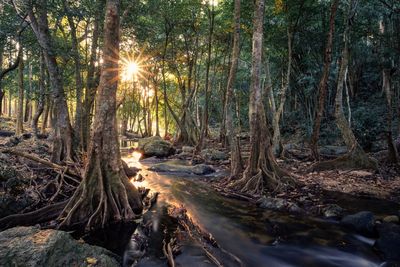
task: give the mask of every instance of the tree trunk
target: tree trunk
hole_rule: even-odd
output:
[[[378,164],[376,160],[368,157],[357,141],[351,128],[350,128],[343,111],[343,90],[345,79],[345,75],[349,64],[349,52],[348,45],[349,47],[350,28],[356,12],[357,0],[351,0],[349,6],[348,14],[345,18],[345,23],[344,21],[345,28],[343,36],[343,47],[338,76],[335,103],[335,113],[336,123],[342,135],[344,141],[348,149],[348,154],[331,161],[322,162],[315,164],[312,168],[313,170],[318,171],[328,169],[339,168],[348,169],[355,168],[376,169],[378,168]]]
[[[82,122],[83,112],[82,93],[83,89],[83,84],[81,76],[81,68],[79,50],[79,45],[77,37],[76,28],[75,23],[68,7],[66,7],[67,19],[71,30],[72,50],[72,56],[74,60],[75,83],[76,95],[76,108],[74,126],[74,131],[75,135],[74,136],[76,144],[82,147],[83,134],[83,126]]]
[[[271,137],[267,123],[263,102],[263,94],[260,80],[263,40],[263,28],[265,4],[264,0],[256,0],[255,5],[255,9],[253,21],[254,25],[253,33],[252,56],[251,86],[250,91],[249,115],[250,131],[250,144],[251,146],[250,155],[247,166],[242,178],[230,185],[231,188],[253,195],[262,195],[266,189],[275,191],[282,181],[287,182],[292,182],[293,180],[289,173],[279,167],[272,152]]]
[[[389,162],[393,163],[397,163],[399,161],[399,157],[397,149],[393,139],[392,128],[393,115],[392,106],[392,100],[391,79],[391,70],[389,69],[384,69],[383,72],[383,91],[385,92],[387,104],[387,126],[386,133],[388,148],[388,158]]]
[[[24,69],[23,54],[22,49],[20,49],[18,57],[19,57],[18,74],[18,103],[16,121],[16,135],[18,136],[22,134],[23,132],[23,124],[24,116],[23,118],[24,92]]]
[[[52,100],[51,100],[49,95],[47,91],[47,85],[46,88],[46,102],[44,111],[42,124],[41,129],[41,133],[44,134],[46,133],[47,126],[48,124],[49,118],[52,108]]]
[[[55,108],[54,109],[56,117],[55,132],[53,139],[53,149],[51,159],[52,162],[60,162],[66,160],[73,160],[74,151],[72,145],[72,130],[63,86],[62,77],[56,58],[56,54],[53,45],[49,29],[47,17],[47,0],[39,0],[34,10],[38,13],[35,17],[32,5],[28,11],[28,16],[32,30],[35,34],[39,44],[43,51],[45,60],[50,78]]]
[[[286,100],[286,96],[290,83],[291,72],[292,66],[292,42],[294,33],[289,30],[289,25],[287,30],[288,46],[288,56],[287,67],[286,78],[282,86],[280,93],[280,100],[278,108],[275,113],[273,119],[273,136],[272,140],[273,146],[273,151],[275,155],[280,155],[282,151],[281,147],[280,132],[280,119],[283,114],[283,111]]]
[[[28,64],[28,85],[25,96],[25,103],[24,118],[24,122],[27,123],[29,122],[31,116],[30,116],[32,111],[31,96],[33,90],[32,89],[32,79],[33,81],[32,66],[30,62]]]
[[[274,116],[275,118],[276,110],[276,106],[275,99],[273,91],[273,86],[271,76],[270,68],[270,64],[268,56],[267,55],[265,65],[266,79],[265,83],[266,83],[265,89],[265,93],[267,97],[268,101],[268,105],[270,116],[267,118],[271,121],[273,121]]]
[[[5,94],[2,88],[2,79],[0,79],[0,117],[3,113],[3,99]],[[3,57],[4,47],[3,43],[0,43],[0,74],[2,71],[3,61]]]
[[[324,63],[322,76],[319,85],[319,93],[318,106],[314,122],[312,135],[310,143],[312,154],[315,160],[319,160],[318,145],[320,130],[321,122],[323,115],[327,90],[327,85],[329,77],[330,70],[330,66],[332,61],[332,52],[333,40],[335,25],[335,19],[338,6],[339,0],[333,0],[331,7],[329,25],[329,30],[324,55]]]
[[[235,4],[234,19],[235,23],[231,65],[227,85],[226,94],[224,107],[225,119],[225,129],[226,133],[225,142],[230,149],[231,153],[231,178],[237,178],[243,169],[243,164],[241,156],[239,140],[237,136],[235,125],[233,122],[234,106],[234,101],[233,97],[234,91],[234,87],[238,65],[238,61],[240,52],[240,0],[235,0]]]
[[[39,133],[38,126],[38,121],[44,110],[45,100],[45,91],[46,93],[45,86],[45,70],[43,54],[41,52],[40,59],[40,67],[39,88],[37,104],[37,108],[32,120],[32,129],[35,136],[37,137],[38,133]]]
[[[100,225],[103,227],[111,222],[118,221],[129,221],[133,219],[135,212],[141,212],[142,206],[138,191],[129,180],[123,169],[119,148],[116,118],[116,94],[118,83],[118,69],[119,47],[119,0],[107,0],[104,32],[103,63],[96,101],[96,110],[88,153],[88,161],[86,165],[84,178],[60,216],[62,220],[61,227],[77,224],[85,224],[88,230]]]
[[[208,116],[209,118],[208,111],[208,107],[210,95],[209,90],[210,84],[209,77],[211,61],[212,46],[214,26],[214,19],[215,15],[214,10],[214,6],[215,5],[211,4],[211,11],[208,6],[209,26],[209,31],[207,49],[206,75],[205,78],[205,102],[202,120],[201,131],[199,140],[196,149],[197,152],[201,151],[204,144],[204,139],[206,138],[208,125]]]
[[[95,64],[97,57],[97,51],[99,39],[100,31],[100,12],[98,7],[94,21],[93,32],[89,63],[88,65],[86,85],[85,91],[84,110],[82,120],[83,129],[82,130],[82,145],[84,150],[86,151],[88,147],[88,141],[90,136],[91,120],[91,112],[93,108],[97,87],[96,77],[95,72]]]

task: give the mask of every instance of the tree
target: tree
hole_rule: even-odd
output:
[[[225,142],[230,149],[231,153],[231,178],[236,177],[239,175],[243,168],[242,158],[241,158],[239,141],[237,135],[233,121],[234,105],[234,101],[233,97],[234,93],[234,85],[238,66],[238,62],[240,51],[240,0],[235,0],[234,17],[234,36],[230,69],[228,78],[225,101],[224,105],[225,121],[226,139],[221,141]]]
[[[336,168],[356,168],[377,169],[378,165],[376,160],[368,157],[368,156],[359,144],[344,114],[343,105],[343,89],[349,64],[349,46],[350,32],[356,13],[357,4],[358,0],[351,0],[348,7],[348,11],[345,17],[344,25],[345,25],[343,36],[343,45],[338,75],[335,102],[335,118],[336,124],[340,131],[348,150],[347,154],[336,159],[329,161],[319,163],[313,166],[313,170],[320,170]]]
[[[58,162],[66,160],[72,160],[74,155],[74,150],[72,146],[72,131],[65,94],[63,86],[62,76],[57,62],[55,50],[49,28],[47,16],[47,0],[38,0],[34,8],[32,4],[27,5],[27,15],[31,27],[36,37],[38,42],[42,49],[50,78],[50,81],[53,92],[54,106],[55,116],[56,114],[55,132],[53,144],[53,150],[51,158],[52,162]],[[35,10],[37,14],[33,11]]]
[[[319,85],[319,92],[318,105],[316,115],[314,122],[312,135],[310,143],[312,154],[315,160],[319,160],[318,146],[318,142],[321,122],[324,110],[326,94],[327,92],[327,85],[330,71],[330,67],[332,60],[332,54],[333,38],[335,26],[335,19],[338,6],[340,0],[333,0],[331,6],[329,25],[329,29],[327,39],[324,55],[324,63],[322,76]]]
[[[272,151],[271,135],[266,119],[263,101],[264,93],[263,95],[260,78],[262,59],[263,35],[263,28],[265,4],[263,0],[256,0],[253,23],[252,65],[249,110],[250,136],[250,156],[245,170],[241,179],[231,184],[231,187],[245,193],[256,195],[264,194],[264,190],[275,190],[283,183],[295,182],[290,174],[279,166]]]
[[[112,221],[124,221],[133,220],[135,212],[141,212],[142,206],[138,191],[129,180],[124,171],[120,155],[116,119],[116,95],[118,83],[119,33],[119,0],[107,0],[104,27],[103,62],[101,72],[100,81],[96,98],[96,110],[88,153],[88,161],[85,167],[84,177],[78,188],[60,216],[61,222],[60,226],[71,226],[75,224],[85,224],[88,230],[98,225],[104,226]]]
[[[22,134],[23,132],[23,124],[24,118],[23,114],[24,98],[24,70],[23,53],[23,49],[19,49],[19,53],[18,55],[19,59],[18,70],[18,104],[16,120],[16,134],[17,136]]]
[[[206,64],[205,87],[205,101],[204,110],[202,115],[202,119],[200,137],[198,143],[196,147],[197,152],[201,151],[205,139],[207,135],[208,128],[209,114],[209,101],[210,95],[209,91],[210,87],[210,82],[209,78],[210,74],[211,56],[212,52],[212,47],[214,28],[215,15],[214,6],[214,0],[210,0],[211,9],[207,5],[207,11],[209,22],[209,29],[207,45],[207,60]]]
[[[42,114],[44,110],[45,104],[46,91],[45,86],[45,70],[43,54],[41,52],[40,56],[39,65],[40,70],[39,79],[39,86],[38,95],[37,106],[36,111],[32,119],[32,121],[31,126],[34,134],[37,138],[38,132],[39,134],[38,123],[39,119]]]

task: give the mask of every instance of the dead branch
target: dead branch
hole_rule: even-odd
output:
[[[20,151],[12,149],[4,149],[0,151],[3,153],[14,154],[12,155],[20,156],[39,163],[41,164],[60,171],[65,172],[65,174],[69,174],[71,176],[80,177],[80,175],[71,170],[68,169],[68,167],[59,165],[46,160],[42,159],[31,154],[30,154]],[[74,179],[72,180],[74,180],[79,183],[79,182]]]

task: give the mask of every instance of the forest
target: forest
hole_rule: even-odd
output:
[[[0,0],[0,266],[91,266],[154,267],[158,266],[341,267],[400,267],[400,2],[396,0]]]

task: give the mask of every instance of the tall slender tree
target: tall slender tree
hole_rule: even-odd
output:
[[[235,125],[233,121],[234,107],[234,85],[238,66],[238,62],[240,51],[240,12],[241,0],[235,0],[234,15],[234,33],[232,55],[231,60],[232,60],[229,73],[226,92],[225,102],[224,107],[226,130],[225,143],[229,146],[231,153],[231,178],[237,177],[243,169],[242,158],[241,158],[239,141],[237,137],[237,133],[235,129]]]
[[[335,25],[335,19],[338,6],[340,0],[333,0],[331,6],[329,25],[329,29],[327,39],[324,55],[324,64],[323,69],[322,76],[319,83],[319,92],[318,105],[316,115],[314,122],[312,135],[310,143],[312,154],[315,160],[319,160],[318,146],[318,142],[321,122],[324,110],[326,94],[327,94],[327,85],[329,77],[330,71],[330,67],[332,60],[332,54],[333,40]]]
[[[73,134],[66,100],[63,85],[63,78],[57,62],[56,54],[50,30],[47,15],[47,0],[39,0],[34,3],[27,3],[27,17],[30,25],[43,52],[50,79],[52,89],[52,93],[54,101],[55,123],[55,133],[53,141],[53,149],[51,159],[54,162],[58,162],[66,160],[72,160],[74,155],[74,150],[72,146],[72,138]]]
[[[378,165],[377,161],[367,155],[358,142],[345,116],[343,108],[343,91],[346,73],[348,71],[349,63],[349,46],[351,26],[353,25],[357,9],[358,0],[351,0],[348,6],[348,10],[344,20],[343,46],[341,56],[337,82],[335,101],[335,118],[336,124],[340,131],[348,150],[347,154],[336,159],[329,161],[317,163],[313,167],[314,170],[320,170],[336,168],[356,168],[377,169]]]
[[[24,103],[24,70],[23,53],[23,49],[20,49],[18,55],[19,59],[18,72],[18,102],[16,118],[16,134],[17,136],[22,134],[23,132],[23,128],[24,116],[23,112],[24,108],[23,109]]]

